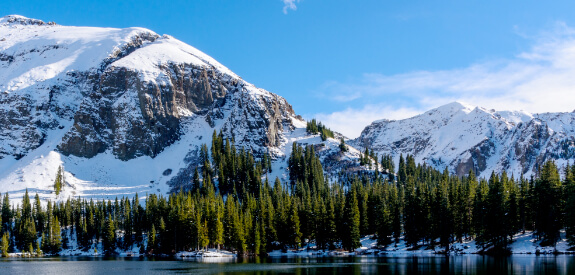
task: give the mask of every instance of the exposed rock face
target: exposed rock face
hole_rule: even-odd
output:
[[[66,61],[76,44],[85,43],[78,51],[92,51],[83,56],[79,54],[74,64],[83,64],[59,69],[56,74],[32,82],[24,88],[9,84],[24,82],[16,76],[0,77],[0,140],[0,158],[8,156],[19,158],[43,145],[49,132],[56,129],[68,129],[56,147],[63,155],[90,158],[110,150],[118,158],[125,161],[142,156],[154,157],[181,137],[184,124],[191,119],[204,119],[215,130],[221,130],[238,144],[252,149],[256,154],[274,150],[281,145],[283,132],[286,126],[291,128],[291,118],[295,116],[291,107],[283,98],[249,84],[203,53],[168,36],[160,36],[148,30],[140,29],[110,29],[86,28],[85,32],[100,35],[80,38],[74,37],[77,27],[63,27],[52,23],[47,24],[39,20],[11,16],[2,18],[0,24],[10,35],[21,36],[19,29],[33,33],[42,43],[30,42],[32,38],[20,37],[24,45],[8,40],[0,42],[3,50],[0,56],[0,68],[8,69],[18,67],[25,69],[30,60],[36,60],[41,55]],[[102,35],[112,42],[101,41]],[[30,71],[37,69],[31,66]]]
[[[408,119],[397,121],[384,120],[375,122],[365,128],[360,137],[352,142],[357,147],[368,147],[380,154],[390,154],[398,158],[400,154],[412,154],[418,162],[426,162],[438,169],[442,170],[446,167],[458,175],[464,175],[473,170],[476,174],[487,177],[492,171],[499,172],[504,170],[517,176],[535,174],[540,166],[547,160],[555,160],[559,166],[575,159],[575,113],[562,113],[530,114],[523,112],[498,112],[456,103],[452,103]]]
[[[103,73],[97,85],[100,89],[85,99],[74,117],[74,124],[58,147],[63,153],[90,158],[111,148],[116,156],[124,161],[143,155],[154,156],[178,139],[180,134],[182,117],[192,114],[206,115],[209,110],[220,107],[225,101],[224,99],[229,90],[235,92],[237,83],[228,79],[223,84],[214,72],[203,68],[185,64],[173,64],[164,68],[169,80],[163,86],[155,82],[146,82],[138,77],[138,73],[125,68],[112,67]]]
[[[0,186],[3,193],[9,193],[12,198],[22,198],[27,187],[39,191],[41,199],[56,201],[67,196],[106,199],[137,194],[165,193],[187,187],[195,169],[199,164],[200,147],[204,144],[210,145],[213,132],[222,132],[225,137],[234,140],[236,148],[251,151],[257,158],[268,152],[272,157],[273,172],[266,174],[271,181],[276,178],[287,181],[287,159],[293,143],[314,144],[327,173],[335,177],[340,171],[368,169],[358,165],[359,152],[351,147],[345,154],[339,151],[339,140],[321,141],[320,137],[306,134],[305,123],[283,98],[248,83],[215,60],[194,48],[166,35],[161,36],[149,30],[138,28],[122,29],[62,26],[17,16],[0,17]],[[64,168],[67,186],[59,196],[52,193],[54,178],[60,166]]]

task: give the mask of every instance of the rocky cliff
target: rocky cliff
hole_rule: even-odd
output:
[[[397,161],[400,155],[412,154],[417,162],[425,162],[440,170],[446,167],[453,173],[465,176],[471,169],[480,176],[488,177],[492,171],[500,172],[504,170],[517,176],[527,176],[534,175],[539,167],[547,160],[555,160],[559,166],[575,159],[575,113],[557,113],[531,114],[520,111],[496,111],[454,102],[411,118],[397,121],[383,120],[374,122],[363,130],[362,135],[351,143],[358,148],[368,147],[380,154],[392,154]]]
[[[70,184],[80,194],[86,194],[79,189],[118,185],[127,180],[130,186],[141,184],[143,190],[168,190],[179,182],[169,180],[193,165],[197,149],[202,143],[210,144],[213,131],[221,131],[239,146],[253,151],[256,156],[268,152],[275,158],[285,158],[284,147],[288,142],[287,135],[304,123],[284,98],[250,84],[204,53],[168,35],[161,36],[147,29],[137,28],[123,29],[63,26],[18,16],[7,16],[0,19],[0,185],[10,186],[8,190],[21,191],[25,188],[49,189],[57,166],[65,166]],[[93,185],[81,187],[82,183]]]

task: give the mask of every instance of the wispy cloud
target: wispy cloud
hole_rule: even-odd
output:
[[[283,13],[286,14],[288,13],[288,10],[297,10],[296,2],[297,3],[301,2],[299,1],[301,0],[282,0],[283,4],[284,2]]]
[[[356,79],[345,82],[328,82],[320,88],[320,93],[330,100],[358,105],[356,102],[369,100],[369,105],[354,109],[349,109],[328,114],[318,114],[329,126],[351,137],[358,136],[361,130],[355,124],[368,120],[386,118],[405,118],[419,112],[457,100],[488,108],[500,110],[523,110],[534,113],[545,112],[571,111],[575,110],[575,30],[562,23],[557,23],[553,30],[539,35],[533,39],[534,43],[530,50],[519,54],[511,59],[490,61],[473,64],[464,68],[439,71],[419,71],[395,75],[365,74]],[[393,99],[393,104],[385,103]],[[356,116],[354,120],[347,119]],[[362,125],[367,125],[370,121]]]

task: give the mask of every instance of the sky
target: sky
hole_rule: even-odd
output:
[[[478,1],[303,0],[246,0],[100,1],[51,0],[47,1],[8,0],[0,2],[0,16],[14,14],[65,25],[106,27],[144,27],[161,34],[168,34],[205,52],[249,82],[284,97],[293,105],[295,112],[307,119],[317,118],[329,127],[351,138],[357,137],[363,128],[375,120],[407,118],[439,106],[455,101],[497,110],[523,110],[529,112],[570,112],[575,110],[575,1],[536,1],[532,0]]]

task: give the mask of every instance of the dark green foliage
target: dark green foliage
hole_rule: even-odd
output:
[[[62,190],[63,185],[64,183],[64,179],[62,166],[59,166],[57,172],[54,182],[54,188],[56,195],[59,195]]]
[[[328,136],[330,138],[334,138],[334,133],[320,122],[317,122],[316,119],[312,119],[312,120],[307,122],[306,129],[306,131],[310,134],[317,134],[319,133],[321,138],[323,141],[327,140]]]
[[[9,199],[9,195],[10,194],[6,193],[4,194],[4,198],[2,201],[1,218],[2,222],[1,227],[1,232],[7,232],[11,230],[11,223],[13,215]]]
[[[551,161],[541,168],[540,177],[529,180],[494,174],[488,180],[476,178],[473,171],[461,178],[449,174],[449,170],[439,171],[425,165],[417,165],[411,155],[399,156],[398,177],[394,182],[393,172],[395,168],[391,156],[385,155],[380,158],[367,148],[363,153],[364,165],[380,165],[391,177],[382,177],[377,173],[367,174],[355,173],[341,176],[343,180],[331,182],[325,177],[322,166],[313,146],[304,147],[294,142],[288,162],[290,174],[289,183],[275,179],[272,187],[266,176],[271,170],[271,157],[267,154],[257,157],[247,150],[235,148],[233,142],[214,132],[211,149],[203,145],[200,152],[200,164],[191,176],[192,184],[168,197],[149,193],[141,203],[137,194],[134,198],[119,198],[113,201],[96,201],[77,198],[55,203],[49,202],[43,208],[37,195],[32,201],[26,192],[21,204],[15,209],[11,207],[8,194],[4,194],[2,201],[2,252],[18,249],[27,251],[36,245],[40,236],[42,251],[54,255],[69,244],[68,235],[76,239],[80,248],[88,251],[101,242],[106,253],[114,253],[116,248],[131,249],[135,246],[152,254],[171,254],[177,251],[211,248],[232,250],[240,254],[263,254],[267,251],[300,247],[314,241],[321,250],[341,248],[352,250],[360,246],[360,235],[375,235],[380,245],[391,245],[398,242],[402,233],[409,246],[441,247],[447,250],[453,242],[474,238],[480,246],[505,250],[515,234],[523,230],[534,230],[547,244],[553,244],[559,236],[559,229],[565,228],[569,239],[573,241],[575,236],[575,166],[566,167],[564,181],[560,181],[558,169]],[[62,228],[72,230],[62,238]],[[147,237],[148,248],[142,248]]]
[[[342,245],[344,249],[351,251],[361,246],[360,241],[360,213],[358,205],[357,195],[353,186],[350,193],[349,191],[346,197],[344,217],[343,218],[344,222],[343,226]]]
[[[313,146],[306,146],[305,150],[298,144],[294,142],[292,148],[292,152],[288,161],[288,165],[290,176],[290,182],[293,189],[294,187],[298,195],[302,196],[308,187],[314,191],[320,188],[325,188],[323,169],[320,161],[315,152]],[[300,182],[299,187],[296,183]]]
[[[2,238],[0,244],[0,250],[2,257],[7,257],[8,255],[8,251],[9,247],[10,237],[8,232],[4,232],[6,233],[3,233]]]
[[[104,251],[108,254],[114,253],[114,251],[116,247],[116,231],[114,223],[112,217],[108,217],[106,220],[104,229],[103,233],[102,244],[103,242]]]
[[[341,152],[347,152],[348,150],[347,146],[346,146],[344,138],[342,138],[344,137],[340,138],[340,141],[339,148]]]
[[[568,238],[571,245],[575,245],[575,163],[574,165],[566,167],[564,184],[565,188],[565,227]]]
[[[49,212],[48,221],[47,231],[42,233],[42,241],[41,248],[43,252],[53,254],[57,254],[62,247],[61,236],[61,226],[58,217],[53,216]]]
[[[148,245],[147,249],[148,253],[153,254],[154,249],[157,249],[157,232],[155,228],[155,225],[152,224],[152,227],[148,234]]]
[[[402,184],[405,184],[407,179],[407,171],[406,167],[405,160],[402,154],[400,154],[400,155],[397,174],[398,174],[398,182]]]
[[[562,222],[563,205],[562,186],[557,167],[552,161],[546,162],[541,170],[539,179],[536,180],[535,191],[535,199],[536,211],[535,222],[536,226],[535,228],[539,237],[543,239],[546,243],[553,244],[558,240]]]

